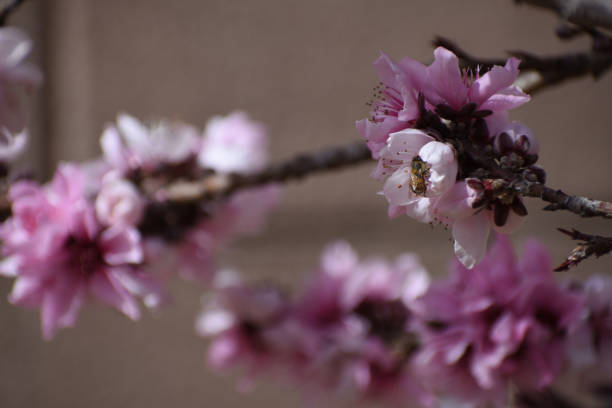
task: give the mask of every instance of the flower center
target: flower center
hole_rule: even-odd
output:
[[[426,192],[428,178],[429,180],[431,166],[422,160],[420,156],[416,155],[412,160],[410,168],[410,187],[413,193],[417,195],[424,196]]]
[[[105,262],[99,249],[96,242],[92,241],[79,241],[73,237],[70,237],[66,243],[66,247],[68,251],[69,257],[68,261],[70,270],[76,271],[85,276],[90,276],[97,270],[99,266],[104,264]]]
[[[401,301],[397,300],[386,301],[382,300],[366,299],[357,305],[354,311],[370,323],[370,334],[376,336],[389,343],[393,342],[404,334],[406,330],[406,324],[411,314]]]
[[[381,83],[373,89],[373,97],[366,105],[372,107],[370,121],[375,122],[382,122],[386,116],[393,116],[397,117],[399,112],[403,109],[403,101],[400,93],[395,89]]]

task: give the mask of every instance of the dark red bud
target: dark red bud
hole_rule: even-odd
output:
[[[510,209],[508,206],[498,203],[497,203],[494,208],[494,219],[495,225],[499,226],[500,227],[504,225],[505,225],[509,215]]]

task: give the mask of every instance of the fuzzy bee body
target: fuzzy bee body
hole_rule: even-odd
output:
[[[410,172],[410,187],[413,193],[423,196],[426,192],[427,188],[426,182],[429,177],[430,173],[430,165],[423,161],[420,156],[416,155],[413,159],[411,163]]]

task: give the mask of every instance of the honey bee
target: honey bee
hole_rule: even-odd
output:
[[[426,182],[430,175],[430,165],[423,161],[420,156],[416,155],[413,159],[411,163],[410,172],[410,187],[413,193],[423,196],[426,192]]]

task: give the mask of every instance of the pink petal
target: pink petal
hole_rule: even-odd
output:
[[[11,292],[9,296],[9,302],[16,305],[31,307],[36,307],[40,305],[42,301],[44,292],[44,281],[35,276],[20,276],[15,281]]]
[[[462,181],[455,183],[446,193],[439,198],[436,204],[436,207],[439,213],[453,219],[458,219],[471,216],[476,211],[472,208],[472,204],[477,196],[477,192],[468,186],[466,182]]]
[[[486,252],[487,242],[490,230],[488,217],[484,210],[470,217],[455,221],[452,232],[454,240],[454,246],[455,254],[459,260],[466,268],[471,269],[483,258]]]
[[[469,92],[469,99],[479,105],[486,101],[496,93],[512,85],[518,76],[518,66],[521,62],[516,58],[509,58],[505,67],[495,66],[489,71],[481,77],[474,81]]]
[[[515,86],[511,86],[493,95],[479,107],[482,109],[486,109],[497,112],[513,109],[529,101],[530,100],[530,96],[526,94],[519,88]]]
[[[127,160],[128,160],[126,148],[122,141],[117,128],[113,126],[109,126],[104,130],[100,139],[100,143],[104,157],[111,165],[121,170],[127,169],[128,165]]]
[[[139,233],[135,228],[117,225],[109,228],[103,231],[100,237],[100,244],[103,249],[105,261],[111,265],[132,264],[137,264],[143,261],[144,256]]]
[[[384,85],[394,88],[396,88],[396,77],[398,70],[397,63],[390,58],[387,54],[381,51],[381,55],[379,57],[374,63],[374,68],[377,73],[379,78]]]
[[[419,197],[409,202],[403,207],[406,214],[410,217],[418,221],[425,223],[433,222],[436,218],[435,209],[436,200],[426,197]]]
[[[406,208],[402,206],[390,205],[388,209],[388,215],[390,219],[396,218],[402,215],[406,215]]]
[[[0,31],[0,64],[4,67],[11,67],[20,64],[30,52],[32,47],[32,43],[28,36],[21,30],[13,27],[3,27]]]
[[[549,278],[552,274],[552,263],[550,255],[546,248],[536,240],[530,239],[525,243],[524,248],[523,256],[519,264],[519,269],[525,277],[540,278]]]
[[[78,277],[68,273],[55,275],[55,278],[45,290],[42,301],[41,310],[41,322],[44,340],[51,340],[58,328],[73,326],[77,318],[79,309],[84,297],[84,289]]]
[[[103,302],[115,308],[134,320],[138,320],[140,316],[140,311],[137,303],[131,294],[122,286],[121,282],[110,274],[105,273],[105,271],[99,271],[90,278],[90,290],[93,295]]]
[[[434,62],[427,68],[428,78],[438,97],[433,94],[433,98],[426,95],[430,101],[434,105],[445,102],[455,109],[460,109],[466,103],[468,90],[463,80],[459,67],[457,57],[450,51],[439,46],[434,52]]]

